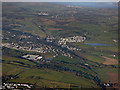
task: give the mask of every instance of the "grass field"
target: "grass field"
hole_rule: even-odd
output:
[[[109,76],[105,73],[108,71],[118,74],[116,73],[118,73],[118,69],[116,68],[97,68],[96,70],[98,74],[98,77],[102,80],[100,81],[105,82],[109,79],[110,80]]]
[[[35,68],[24,67],[24,65],[20,66],[18,65],[20,64],[14,64],[16,63],[10,64],[7,62],[17,61],[22,62],[26,65],[34,66],[35,64],[27,60],[16,58],[12,57],[12,58],[7,56],[3,56],[3,61],[4,59],[3,66],[3,75],[14,75],[12,76],[18,75],[15,77],[19,77],[15,79],[11,79],[6,82],[16,82],[21,83],[25,81],[27,82],[25,83],[29,83],[34,84],[36,83],[37,86],[46,87],[52,87],[52,88],[56,86],[57,87],[66,88],[71,86],[69,85],[73,86],[84,87],[98,87],[93,83],[92,82],[80,77],[78,77],[71,73],[63,71],[58,72],[53,70],[47,69],[42,69],[44,68],[39,69]]]

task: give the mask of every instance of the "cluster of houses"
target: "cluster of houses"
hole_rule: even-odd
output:
[[[74,42],[82,42],[86,40],[86,37],[78,36],[72,36],[74,37],[61,38],[59,39],[58,44],[59,45],[62,47],[66,47],[68,49],[74,51],[72,50],[77,51],[81,51],[81,49],[75,47],[69,46],[68,47],[67,42],[71,43]]]
[[[61,38],[58,42],[59,45],[66,44],[68,42],[82,42],[86,40],[86,37],[78,36],[72,36],[74,37]]]
[[[63,45],[60,46],[63,47],[64,47],[72,51],[80,51],[83,50],[75,47],[69,46],[67,44],[63,44]]]
[[[54,54],[53,58],[54,57],[57,57],[59,53],[60,55],[61,53],[61,55],[70,57],[72,56],[68,53],[63,51],[63,50],[55,48],[52,46],[43,46],[35,48],[34,46],[34,48],[27,46],[29,47],[23,46],[21,46],[16,43],[2,43],[2,46],[9,48],[10,48],[14,49],[19,50],[32,51],[42,53],[48,53],[53,52]],[[36,57],[37,57],[37,56],[36,55]]]
[[[9,48],[20,50],[29,50],[31,48],[27,47],[23,47],[19,45],[16,43],[2,43],[2,46]]]
[[[71,50],[78,51],[80,51],[83,50],[75,47],[71,47],[67,46],[68,49]]]
[[[87,37],[77,36],[73,36],[75,37],[62,38],[61,37],[58,41],[58,45],[60,45],[62,47],[66,47],[68,49],[73,51],[73,50],[77,51],[81,51],[82,50],[75,47],[69,46],[68,47],[67,42],[82,42],[87,39],[85,38]],[[55,42],[56,38],[52,36],[47,36],[46,41],[49,42]]]
[[[46,39],[47,42],[54,42],[54,41],[56,38],[51,35],[49,36],[47,36]]]
[[[16,43],[2,43],[2,46],[9,48],[11,48],[15,49],[20,50],[33,51],[43,53],[51,52],[53,48],[51,47],[53,46],[44,46],[36,48],[31,46],[21,46]],[[26,42],[29,43],[31,42]]]
[[[59,45],[66,44],[68,41],[69,43],[74,42],[82,42],[86,40],[86,37],[78,36],[72,36],[74,37],[61,38],[58,40],[58,43]],[[52,36],[47,36],[46,41],[49,42],[53,42],[56,38]]]
[[[23,88],[32,89],[33,87],[33,85],[29,84],[17,83],[4,83],[3,82],[2,89],[16,89]]]
[[[33,47],[35,48],[29,47],[30,48],[26,51],[32,51],[42,53],[48,53],[52,51],[53,47],[51,46],[44,46],[40,47],[35,47],[37,48]]]

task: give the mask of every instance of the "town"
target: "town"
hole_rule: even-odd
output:
[[[71,51],[81,51],[81,49],[67,44],[67,43],[80,42],[84,42],[86,39],[86,37],[79,36],[67,37],[65,38],[55,37],[51,35],[52,36],[48,36],[44,39],[39,39],[41,38],[33,35],[29,35],[28,33],[28,35],[24,33],[16,35],[16,32],[11,31],[13,32],[8,31],[10,32],[5,32],[7,33],[9,34],[7,35],[12,34],[11,36],[2,36],[2,39],[5,40],[10,40],[10,38],[15,38],[16,40],[15,42],[11,42],[11,41],[7,43],[2,43],[2,46],[9,48],[15,49],[18,50],[30,51],[35,52],[44,53],[42,54],[49,53],[54,53],[53,58],[57,57],[59,55],[67,56],[71,58],[73,57],[70,53],[65,51],[61,49],[62,48],[66,48]],[[54,45],[54,44],[59,45],[57,46]],[[43,42],[47,42],[48,43],[43,43]],[[59,48],[57,47],[60,46],[61,48]],[[27,40],[27,42],[24,41]]]

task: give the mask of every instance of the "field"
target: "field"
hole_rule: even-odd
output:
[[[12,57],[12,58],[8,56],[3,56],[4,59],[3,64],[4,67],[3,68],[4,72],[3,70],[3,74],[5,77],[3,78],[6,78],[6,74],[7,75],[14,77],[6,82],[11,82],[24,83],[24,81],[26,81],[25,83],[29,83],[34,84],[38,87],[44,87],[57,88],[55,87],[60,88],[69,88],[73,86],[74,88],[74,86],[79,87],[87,87],[85,88],[98,87],[95,84],[83,78],[80,78],[73,74],[69,72],[63,71],[58,72],[54,70],[42,68],[37,68],[39,69],[35,68],[35,66],[36,64],[30,61],[22,59]]]

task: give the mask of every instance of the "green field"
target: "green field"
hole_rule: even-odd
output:
[[[34,68],[35,64],[36,63],[33,63],[27,60],[17,58],[13,57],[11,58],[7,56],[3,56],[3,61],[4,59],[3,66],[3,75],[5,76],[10,75],[15,76],[15,80],[14,78],[7,81],[8,82],[14,82],[23,83],[25,80],[27,84],[28,83],[35,84],[36,86],[43,87],[49,87],[53,88],[55,86],[62,88],[67,88],[71,85],[72,86],[83,87],[87,88],[88,86],[88,88],[93,87],[98,87],[95,84],[83,78],[75,76],[74,74],[68,72],[62,71],[58,72],[53,70],[47,69],[42,69],[44,68],[38,69]],[[12,61],[18,61],[24,63],[24,65],[22,65],[19,63],[15,63]],[[28,67],[29,64],[32,68]],[[11,63],[12,62],[14,63]]]

